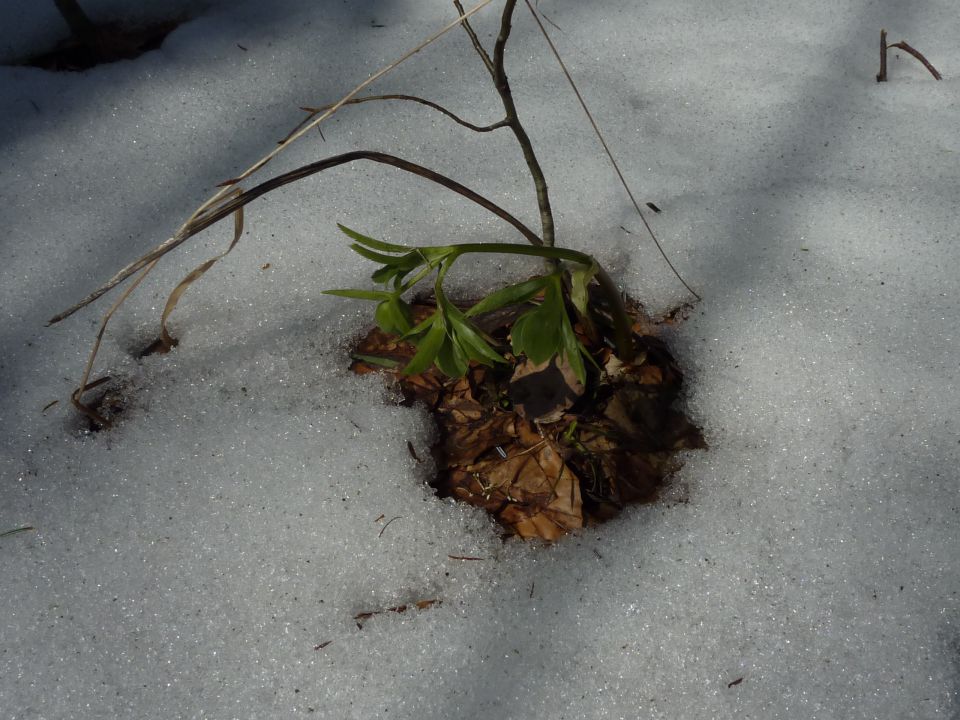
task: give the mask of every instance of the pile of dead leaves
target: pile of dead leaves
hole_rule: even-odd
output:
[[[707,447],[699,429],[673,405],[681,389],[683,376],[663,342],[654,335],[657,327],[636,303],[631,306],[636,356],[632,364],[621,363],[602,338],[591,343],[586,336],[577,332],[596,362],[583,386],[568,366],[557,358],[538,366],[506,354],[512,365],[492,367],[472,364],[464,378],[447,378],[435,368],[418,375],[404,376],[399,372],[416,351],[412,346],[375,328],[355,346],[353,370],[361,374],[386,371],[398,382],[407,402],[422,402],[431,408],[441,433],[433,452],[439,472],[432,484],[440,496],[450,496],[487,510],[512,534],[553,540],[574,529],[615,516],[627,503],[649,502],[678,464],[674,455],[681,450]],[[515,312],[507,311],[485,319],[483,330],[505,343]],[[414,306],[421,318],[434,311],[433,305]]]

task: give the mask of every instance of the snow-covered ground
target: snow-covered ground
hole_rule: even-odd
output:
[[[194,17],[148,55],[78,74],[0,67],[0,432],[0,532],[29,524],[38,531],[0,538],[0,714],[5,718],[690,718],[960,718],[960,429],[957,204],[960,199],[960,52],[954,3],[853,0],[844,3],[543,0],[538,6],[562,29],[552,33],[641,200],[663,210],[651,218],[675,265],[705,298],[669,338],[689,378],[688,404],[713,448],[690,456],[667,502],[634,510],[550,547],[502,541],[484,514],[431,496],[406,443],[425,456],[432,430],[423,411],[400,408],[378,379],[347,373],[347,343],[371,322],[371,305],[319,294],[325,287],[364,286],[371,269],[348,250],[336,221],[388,241],[521,240],[508,226],[440,188],[388,168],[360,163],[325,173],[247,206],[247,232],[236,250],[191,288],[172,317],[181,346],[168,356],[134,357],[154,337],[166,294],[185,273],[229,242],[228,226],[208,231],[167,258],[111,324],[97,368],[127,382],[131,406],[118,428],[91,436],[68,406],[106,300],[49,329],[44,322],[171,233],[214,188],[268,151],[302,116],[297,106],[331,102],[455,16],[445,1],[191,3]],[[518,104],[548,176],[562,244],[594,252],[628,291],[659,312],[687,298],[646,238],[522,3],[507,56]],[[269,165],[264,176],[349,149],[376,149],[398,154],[460,179],[538,226],[532,189],[509,133],[475,135],[420,106],[385,103],[345,109]],[[373,88],[425,95],[480,123],[499,119],[497,98],[465,35],[453,31]],[[6,0],[0,4],[0,47],[6,61],[64,33],[47,3]],[[876,84],[880,28],[922,50],[946,77],[939,83],[902,51],[890,54],[890,83]],[[493,261],[458,276],[455,284],[474,295],[537,266]],[[355,614],[427,599],[442,601],[426,610],[374,616],[358,629]],[[475,21],[489,45],[500,13],[491,5]],[[127,4],[86,0],[92,14]]]

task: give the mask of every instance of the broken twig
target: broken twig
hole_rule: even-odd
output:
[[[902,40],[896,43],[887,44],[886,39],[886,31],[881,29],[881,47],[880,70],[876,77],[877,82],[883,82],[887,80],[887,49],[894,48],[900,49],[906,52],[922,63],[936,80],[942,80],[942,76],[936,68],[927,60],[925,56],[906,42]]]

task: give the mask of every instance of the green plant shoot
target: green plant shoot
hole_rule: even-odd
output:
[[[515,321],[511,335],[512,349],[515,356],[524,355],[535,363],[543,363],[558,355],[565,358],[580,381],[585,383],[586,371],[583,358],[592,359],[575,334],[564,301],[563,271],[559,270],[505,287],[492,293],[465,311],[458,309],[444,294],[443,281],[456,260],[467,253],[500,253],[530,255],[576,263],[576,269],[571,272],[571,301],[581,316],[588,317],[587,285],[600,271],[599,264],[587,254],[561,248],[499,243],[469,243],[440,246],[413,247],[379,241],[339,224],[340,230],[354,241],[350,247],[361,256],[381,265],[370,277],[391,289],[377,290],[346,289],[326,290],[326,294],[378,302],[375,317],[378,326],[385,332],[397,335],[415,345],[418,351],[403,370],[406,375],[419,374],[434,365],[447,376],[460,377],[466,374],[470,360],[489,366],[507,361],[494,347],[495,342],[471,321],[472,317],[507,306],[528,303],[542,293],[543,299]],[[435,272],[434,289],[437,305],[436,311],[417,325],[412,325],[412,308],[401,297],[415,285]]]

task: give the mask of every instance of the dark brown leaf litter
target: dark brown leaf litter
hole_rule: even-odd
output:
[[[579,384],[567,364],[556,359],[535,368],[505,352],[511,365],[491,367],[472,364],[464,378],[447,378],[435,368],[415,376],[402,376],[399,371],[413,355],[414,347],[375,328],[356,345],[352,369],[359,374],[384,371],[397,381],[407,403],[424,402],[431,410],[441,431],[433,450],[438,475],[431,483],[440,497],[452,497],[487,510],[511,534],[555,540],[571,530],[612,518],[627,504],[653,501],[669,476],[679,468],[678,451],[707,448],[701,431],[674,405],[682,389],[683,375],[665,344],[657,335],[658,327],[635,302],[630,304],[637,358],[630,364],[621,363],[601,336],[591,342],[580,325],[575,328],[597,365],[589,368],[586,386]],[[478,325],[508,349],[509,329],[520,308],[479,319]],[[424,317],[434,310],[432,305],[415,305],[415,314]]]

